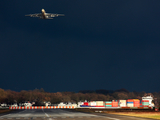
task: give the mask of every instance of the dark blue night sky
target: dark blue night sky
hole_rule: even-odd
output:
[[[45,91],[52,92],[72,91],[77,92],[81,90],[94,90],[99,89],[116,90],[122,88],[132,91],[158,92],[160,83],[160,4],[160,0],[33,0],[4,0],[1,1],[0,14],[0,67],[0,88],[18,91],[25,90],[30,90],[44,88]],[[26,17],[25,14],[40,13],[43,7],[48,13],[54,13],[65,14],[65,16],[55,18],[52,20],[43,20],[36,18]]]

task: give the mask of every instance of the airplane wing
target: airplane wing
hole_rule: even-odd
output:
[[[34,14],[30,14],[24,16],[36,17],[41,17],[43,15],[41,13],[38,13]]]
[[[62,16],[66,16],[63,14],[58,14],[46,13],[45,15],[49,17],[55,17]]]

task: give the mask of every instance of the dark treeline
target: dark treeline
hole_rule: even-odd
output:
[[[54,103],[65,102],[77,102],[86,100],[89,101],[107,101],[111,100],[128,99],[140,99],[144,96],[150,95],[153,97],[157,97],[159,102],[160,99],[160,92],[148,93],[144,92],[129,92],[129,91],[125,89],[121,89],[113,91],[109,90],[97,90],[93,91],[91,90],[87,90],[79,91],[78,93],[72,92],[59,92],[53,93],[45,92],[43,88],[39,89],[29,90],[27,91],[23,90],[19,92],[17,92],[9,90],[5,90],[0,88],[0,103],[5,103],[9,104],[16,103],[14,102],[20,103],[28,101],[33,102],[40,103],[44,101],[49,101],[54,104]]]

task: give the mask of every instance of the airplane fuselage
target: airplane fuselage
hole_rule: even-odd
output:
[[[24,15],[26,16],[35,17],[39,17],[41,19],[53,19],[53,17],[64,16],[64,14],[60,14],[46,13],[47,12],[43,9],[42,8],[41,13],[32,14]]]

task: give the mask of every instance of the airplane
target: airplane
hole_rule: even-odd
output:
[[[25,15],[26,16],[35,17],[39,17],[39,19],[54,19],[52,17],[64,16],[64,14],[58,14],[46,13],[44,9],[41,10],[42,13],[38,13]]]

